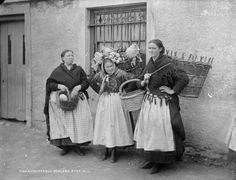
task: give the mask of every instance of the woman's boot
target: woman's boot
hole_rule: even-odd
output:
[[[70,147],[68,146],[63,146],[59,147],[63,150],[60,152],[61,157],[62,156],[63,156],[69,153],[70,149]]]
[[[142,169],[149,169],[153,167],[154,163],[153,163],[149,161],[147,161],[143,162],[143,164],[141,166]]]
[[[160,172],[161,168],[161,164],[155,163],[151,169],[150,174],[154,174]]]
[[[109,151],[108,153],[108,148],[105,148],[103,152],[101,157],[102,161],[106,160],[108,157]]]
[[[74,151],[75,152],[79,155],[82,156],[86,155],[85,154],[83,150],[81,149],[79,145],[74,146],[72,147]]]
[[[114,163],[117,161],[116,152],[116,148],[115,147],[111,149],[111,156],[110,160],[113,164]]]

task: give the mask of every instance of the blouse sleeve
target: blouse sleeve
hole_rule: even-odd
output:
[[[187,85],[189,81],[189,79],[185,71],[184,71],[180,69],[176,69],[175,73],[172,73],[172,78],[173,78],[175,83],[174,84],[173,88],[172,88],[177,96]]]

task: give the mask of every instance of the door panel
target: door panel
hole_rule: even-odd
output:
[[[26,96],[25,85],[25,68],[26,64],[23,60],[23,55],[26,53],[23,53],[24,49],[24,21],[18,21],[16,22],[10,22],[1,24],[1,56],[1,97],[2,117],[5,118],[10,119],[25,120],[25,114],[26,108],[25,100]]]

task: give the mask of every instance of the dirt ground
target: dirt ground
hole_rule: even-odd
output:
[[[119,151],[120,156],[117,163],[112,163],[109,161],[102,161],[98,158],[100,152],[98,146],[90,146],[84,147],[87,156],[79,156],[73,152],[65,156],[59,156],[60,149],[50,145],[46,139],[45,132],[41,129],[25,127],[25,123],[0,120],[0,180],[81,180],[150,180],[154,179],[163,180],[233,180],[233,175],[230,169],[224,166],[207,166],[201,163],[194,163],[185,156],[184,160],[168,167],[166,167],[159,173],[154,175],[150,175],[148,170],[143,170],[139,168],[142,159],[141,154],[136,151],[132,148]]]

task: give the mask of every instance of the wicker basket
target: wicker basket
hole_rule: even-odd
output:
[[[189,78],[189,82],[188,84],[183,90],[180,95],[181,96],[185,97],[198,98],[200,94],[202,88],[204,84],[204,82],[206,78],[210,68],[213,67],[209,64],[203,63],[204,62],[186,61],[179,59],[173,58],[172,60],[175,65],[180,69],[184,70],[187,74]]]
[[[58,95],[58,100],[60,108],[65,111],[73,111],[77,106],[79,99],[79,95],[74,98],[71,98],[71,97],[70,93],[63,92],[59,92]],[[59,96],[62,94],[64,94],[68,97],[68,101],[64,101],[60,100]]]
[[[119,89],[120,94],[120,98],[123,104],[128,111],[135,111],[141,109],[141,107],[145,91],[143,90],[136,90],[131,92],[125,93],[121,92],[123,91],[123,87],[127,84],[131,82],[138,82],[141,80],[137,79],[130,79],[132,80],[128,80],[121,84],[120,88]]]

